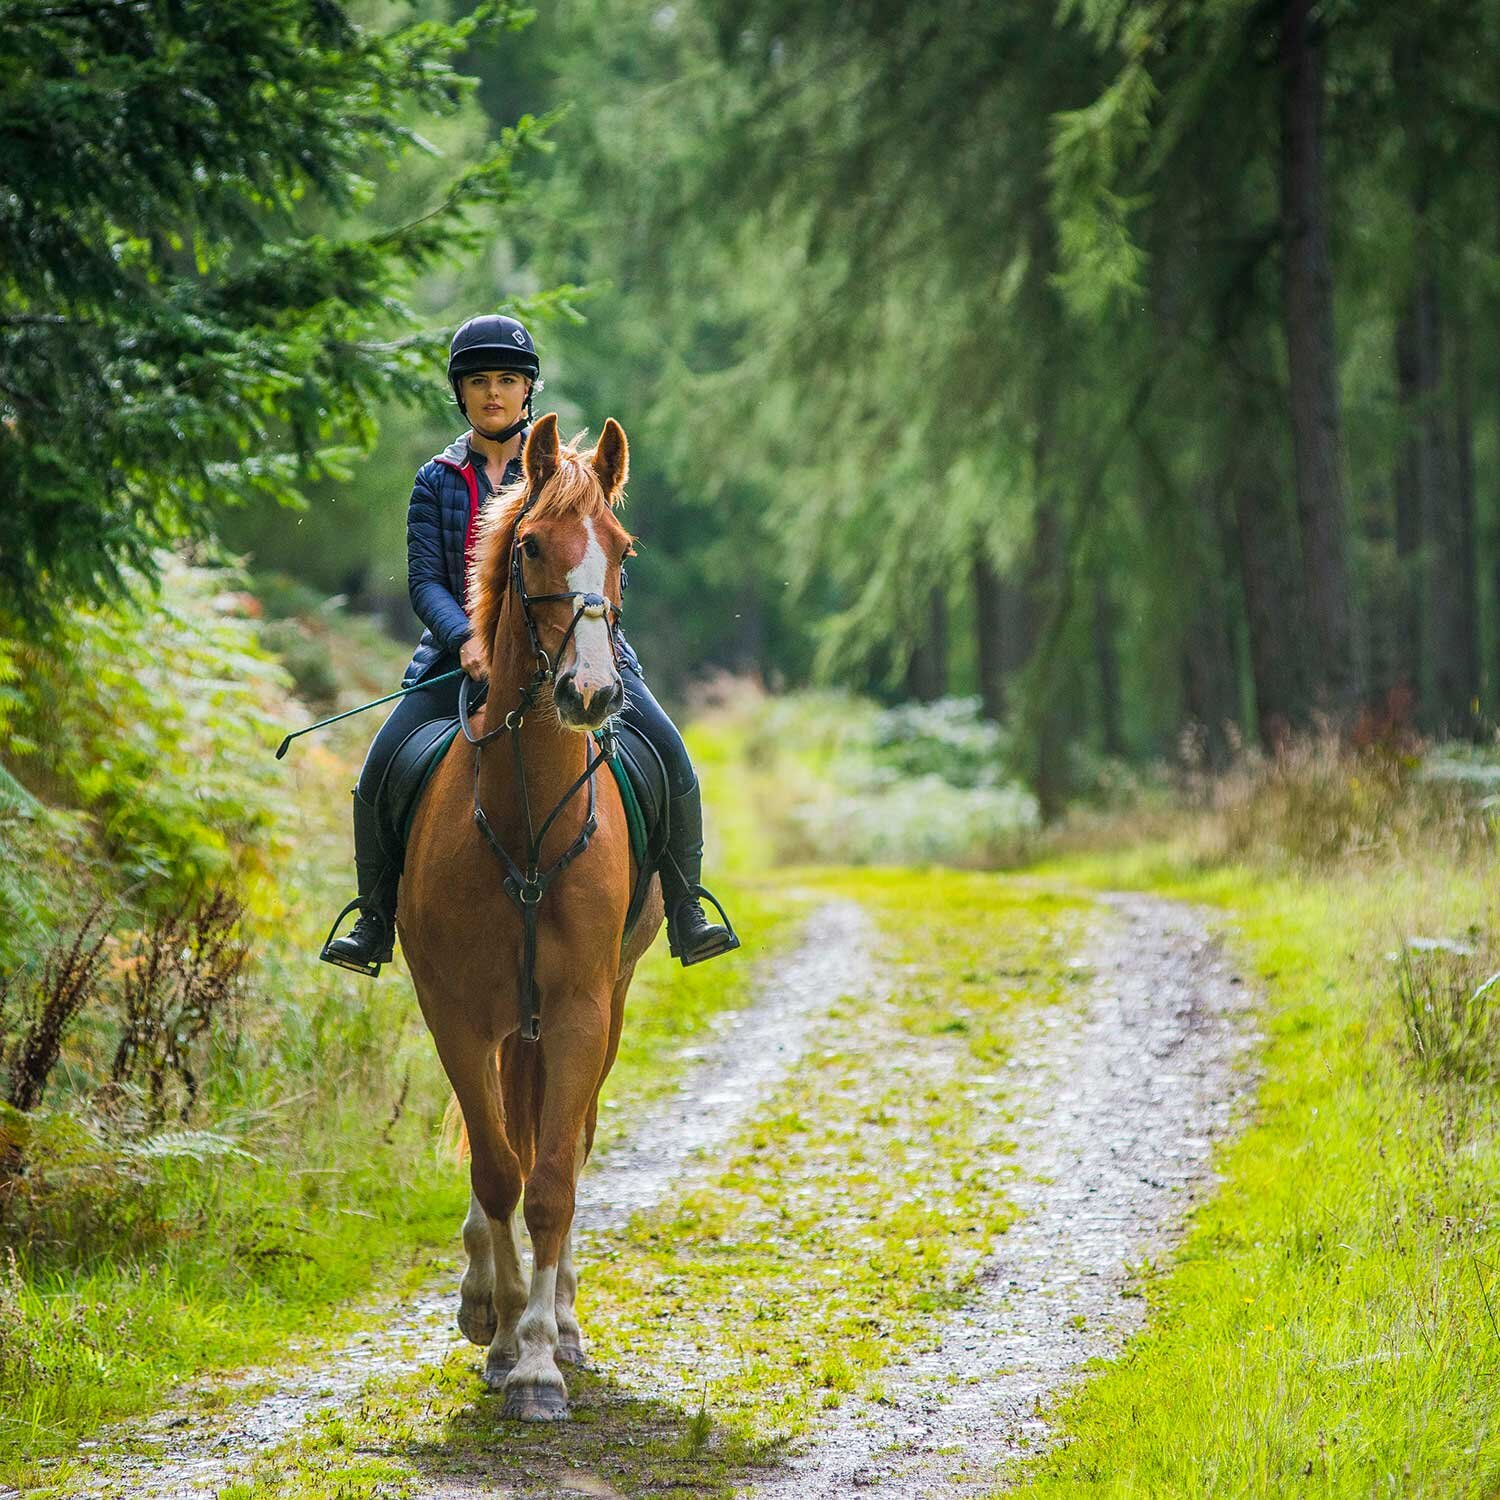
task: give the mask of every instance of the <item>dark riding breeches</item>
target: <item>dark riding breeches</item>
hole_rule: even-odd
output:
[[[358,781],[358,794],[367,802],[374,803],[389,764],[402,743],[418,727],[435,719],[457,719],[461,679],[456,677],[442,682],[430,683],[411,692],[401,699],[377,733],[367,753]],[[457,668],[456,658],[433,663],[438,672]]]
[[[625,705],[619,717],[642,732],[663,760],[669,782],[669,795],[675,798],[690,792],[696,783],[695,772],[679,731],[651,693],[637,664],[626,662],[620,670],[625,692]]]

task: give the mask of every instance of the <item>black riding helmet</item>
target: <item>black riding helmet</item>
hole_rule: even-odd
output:
[[[456,332],[451,342],[448,375],[455,401],[462,414],[465,408],[460,393],[460,380],[463,375],[486,370],[514,370],[527,376],[531,382],[524,413],[519,420],[500,432],[481,434],[495,441],[507,441],[532,421],[532,399],[540,384],[540,366],[532,337],[523,324],[511,317],[495,314],[477,316],[466,321]]]

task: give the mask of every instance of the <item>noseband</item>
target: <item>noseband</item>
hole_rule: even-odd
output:
[[[585,770],[564,793],[538,829],[534,828],[519,731],[542,686],[555,680],[553,661],[541,645],[531,605],[550,602],[579,601],[558,649],[558,662],[583,618],[605,619],[613,655],[621,607],[602,595],[578,590],[531,596],[525,591],[521,538],[513,538],[510,568],[510,583],[520,604],[537,668],[521,691],[517,704],[496,728],[475,736],[470,729],[469,691],[472,679],[464,675],[459,694],[460,725],[466,741],[474,747],[474,822],[504,870],[503,887],[523,919],[523,946],[520,985],[521,1036],[529,1042],[539,1038],[539,1013],[535,987],[535,962],[539,904],[550,883],[586,849],[597,828],[595,772],[616,753],[613,727],[606,721],[598,751],[588,758]],[[511,736],[515,770],[527,831],[527,852],[524,868],[502,847],[483,810],[480,794],[480,772],[484,747],[505,733]],[[544,871],[540,867],[541,846],[548,832],[569,801],[586,785],[587,814],[581,831],[560,857]],[[528,497],[517,518],[517,531],[535,496]]]

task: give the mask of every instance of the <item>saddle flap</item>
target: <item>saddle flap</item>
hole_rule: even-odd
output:
[[[425,787],[457,735],[460,726],[457,717],[431,721],[415,727],[392,756],[375,801],[383,829],[403,857],[411,823]]]
[[[617,756],[610,764],[627,805],[627,816],[632,811],[628,803],[633,799],[640,822],[640,832],[632,831],[638,863],[654,865],[665,831],[667,800],[667,775],[661,759],[646,737],[631,724],[616,719]]]

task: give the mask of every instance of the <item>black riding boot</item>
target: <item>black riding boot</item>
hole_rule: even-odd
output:
[[[382,964],[391,962],[393,955],[394,923],[400,869],[388,860],[383,847],[375,806],[365,801],[356,787],[353,796],[356,871],[359,895],[335,920],[334,929],[348,912],[358,906],[360,915],[349,935],[334,940],[331,932],[320,956],[322,960],[375,978]]]
[[[660,873],[667,918],[670,953],[686,967],[740,947],[739,940],[717,900],[700,883],[703,847],[701,793],[696,780],[690,791],[670,799],[670,830]],[[725,926],[708,921],[699,900],[706,896],[725,920]]]

